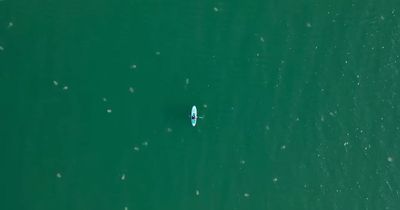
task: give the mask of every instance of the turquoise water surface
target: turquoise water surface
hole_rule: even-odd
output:
[[[0,157],[2,168],[0,175],[0,209],[35,209],[39,210],[70,209],[216,210],[362,209],[393,210],[400,209],[400,63],[400,3],[396,1],[260,1],[158,1],[154,0],[92,1],[62,0],[58,1],[4,0],[0,2]],[[193,105],[197,106],[200,118],[194,128],[190,122],[190,110]]]

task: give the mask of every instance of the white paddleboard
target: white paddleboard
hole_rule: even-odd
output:
[[[196,106],[193,106],[191,112],[191,116],[190,114],[191,118],[191,123],[193,127],[196,125],[197,119],[197,110]]]

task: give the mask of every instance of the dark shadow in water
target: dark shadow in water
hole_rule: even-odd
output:
[[[186,125],[184,124],[190,125],[190,114],[192,106],[192,105],[180,103],[178,104],[179,103],[172,104],[174,103],[167,103],[165,107],[164,113],[166,121],[171,123],[180,125],[178,124]]]

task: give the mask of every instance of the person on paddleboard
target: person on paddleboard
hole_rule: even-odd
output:
[[[196,116],[194,115],[192,115],[191,119],[194,120],[196,119]]]

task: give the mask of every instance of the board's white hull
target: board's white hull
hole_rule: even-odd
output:
[[[196,125],[197,119],[197,110],[196,106],[193,106],[191,112],[191,116],[190,114],[191,118],[191,123],[193,127]],[[195,117],[193,120],[193,116]]]

